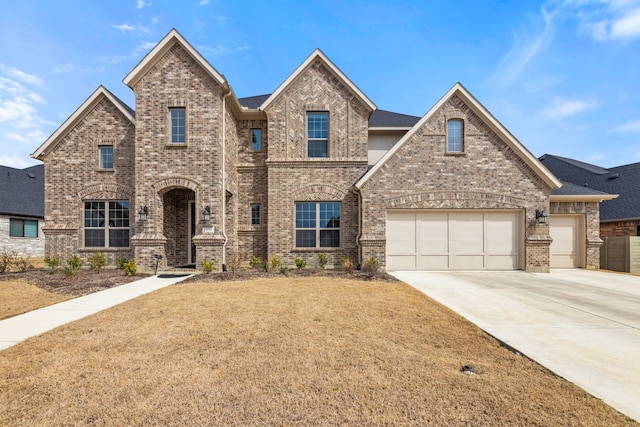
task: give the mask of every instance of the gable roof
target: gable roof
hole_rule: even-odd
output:
[[[415,125],[420,119],[420,117],[392,112],[384,110],[375,110],[372,114],[369,120],[369,128],[384,130],[388,128],[392,128],[409,129]]]
[[[132,88],[163,55],[178,42],[194,60],[216,81],[222,86],[226,88],[228,87],[225,77],[216,70],[175,28],[172,28],[169,32],[136,66],[133,70],[128,73],[123,80],[126,85]]]
[[[317,59],[321,60],[343,84],[353,92],[360,101],[372,111],[376,110],[376,106],[335,64],[319,49],[315,49],[312,53],[262,104],[258,108],[264,111],[276,99],[291,85],[296,78],[300,75]]]
[[[356,188],[360,188],[417,132],[448,100],[457,95],[463,100],[465,104],[471,108],[475,114],[479,116],[488,127],[493,131],[548,185],[553,189],[561,187],[562,183],[530,152],[478,101],[460,83],[456,83],[406,134],[366,173],[361,177],[355,185]]]
[[[32,157],[41,160],[63,139],[66,134],[84,118],[88,112],[92,110],[102,99],[106,98],[121,111],[121,112],[131,123],[135,124],[135,112],[128,106],[104,87],[101,85],[89,96],[81,106],[76,109],[72,115],[30,156]]]
[[[5,166],[0,166],[0,214],[44,218],[44,165],[42,164],[23,169],[17,169]]]
[[[568,158],[546,154],[540,157],[541,162],[561,179],[578,187],[586,188],[618,196],[616,199],[607,201],[600,206],[600,220],[604,222],[631,219],[640,219],[640,163],[636,163],[609,168],[605,168]]]

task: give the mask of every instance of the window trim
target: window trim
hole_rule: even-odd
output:
[[[10,218],[9,225],[9,238],[22,238],[35,239],[39,238],[39,221],[34,219],[18,218]],[[25,226],[27,222],[35,222],[35,226],[36,236],[25,236]],[[12,224],[17,222],[21,222],[22,224],[21,231],[21,235],[17,236],[11,234],[12,230]]]
[[[324,111],[310,110],[306,112],[306,150],[307,158],[330,158],[330,115],[329,111]],[[326,138],[311,138],[309,134],[309,117],[314,114],[321,114],[326,116],[327,129],[326,130]],[[321,141],[326,141],[326,156],[310,156],[310,145],[313,140],[314,142]]]
[[[250,151],[254,152],[258,152],[262,150],[262,129],[260,128],[251,128],[250,131]],[[257,132],[259,139],[257,143],[258,147],[254,149],[254,132]]]
[[[169,139],[168,144],[172,146],[181,146],[187,144],[187,131],[188,127],[187,118],[187,112],[185,106],[173,106],[169,108]],[[174,142],[174,122],[173,111],[183,111],[183,119],[184,123],[182,127],[183,130],[182,135],[183,139],[180,141]],[[180,136],[177,133],[176,136]],[[179,128],[179,126],[176,127]]]
[[[127,249],[131,248],[131,232],[132,228],[131,223],[131,204],[129,200],[107,199],[109,200],[82,200],[82,225],[82,249],[91,249],[100,248],[113,250],[114,249]],[[97,227],[87,226],[87,220],[95,219],[92,217],[87,218],[87,204],[92,203],[102,203],[102,218],[105,226]],[[128,230],[127,246],[112,246],[110,240],[110,230]],[[101,246],[87,246],[87,230],[104,230],[103,238],[104,244]],[[111,212],[116,210],[111,208],[111,203],[124,203],[127,202],[127,218],[123,218],[111,217]],[[122,220],[126,220],[128,226],[122,227],[111,226],[111,221]],[[100,207],[96,211],[99,216]]]
[[[100,170],[113,170],[114,168],[114,149],[113,145],[99,145],[98,147],[99,161],[98,166]],[[103,149],[107,149],[110,148],[111,150],[111,167],[104,167],[103,160]]]
[[[262,224],[262,222],[261,205],[257,203],[251,203],[250,206],[250,225],[254,226],[258,226]],[[256,217],[254,217],[254,208],[257,208],[257,222],[253,222]]]
[[[457,155],[465,153],[465,132],[464,119],[459,117],[449,117],[446,122],[446,141],[445,139],[446,147],[446,154],[452,154]],[[450,124],[459,122],[460,126],[460,142],[460,150],[452,150],[451,148],[450,135],[451,137]]]
[[[296,201],[293,208],[294,218],[293,250],[309,250],[313,251],[320,250],[338,250],[342,248],[342,229],[341,225],[342,207],[342,202],[338,201]],[[315,206],[315,227],[298,227],[297,224],[298,204],[311,204]],[[338,205],[339,213],[338,220],[339,224],[338,227],[321,227],[322,204],[331,204]],[[298,231],[308,231],[310,230],[315,230],[315,246],[298,246]],[[338,231],[338,246],[322,246],[321,231]]]

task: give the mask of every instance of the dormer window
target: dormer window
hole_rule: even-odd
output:
[[[329,112],[307,112],[307,131],[308,157],[313,158],[328,157],[328,124]]]
[[[186,144],[186,110],[183,106],[178,108],[170,108],[170,122],[171,127],[170,142],[173,144]]]
[[[464,151],[463,136],[463,120],[459,119],[450,119],[447,123],[447,153],[461,153]]]

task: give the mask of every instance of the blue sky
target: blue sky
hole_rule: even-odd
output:
[[[551,153],[605,166],[640,162],[640,0],[402,1],[319,1],[117,0],[103,1],[71,0],[13,1],[0,18],[0,164],[19,168],[39,163],[28,156],[101,84],[134,108],[134,94],[121,80],[171,28],[176,28],[228,80],[239,97],[272,93],[316,47],[321,49],[381,109],[421,116],[456,82],[460,82],[536,156]]]

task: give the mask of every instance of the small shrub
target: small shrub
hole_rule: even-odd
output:
[[[348,254],[341,257],[341,261],[342,267],[343,268],[345,272],[350,273],[353,271],[354,265],[351,255],[348,255]]]
[[[281,261],[279,257],[278,256],[274,256],[271,260],[271,269],[277,269],[281,267]]]
[[[214,268],[214,261],[203,260],[201,264],[202,267],[204,272],[207,274],[211,274],[213,272]]]
[[[258,268],[263,266],[263,261],[261,257],[253,256],[252,255],[249,261],[249,265],[253,268]]]
[[[13,260],[16,255],[18,255],[14,252],[10,251],[4,251],[0,253],[0,273],[3,273],[9,271],[13,263]]]
[[[280,274],[282,274],[286,276],[288,276],[289,272],[289,270],[286,265],[281,265],[280,264],[279,269]]]
[[[236,252],[227,262],[227,266],[229,270],[233,272],[237,270],[241,267],[242,263],[246,258],[245,254],[241,252]]]
[[[67,264],[64,268],[64,272],[67,276],[71,277],[75,277],[79,271],[82,266],[83,263],[81,259],[76,255],[74,255],[66,260],[66,264]]]
[[[96,272],[99,273],[101,269],[107,264],[105,256],[99,251],[97,251],[90,257],[89,257],[88,261],[90,269],[91,270]]]
[[[318,263],[321,269],[325,269],[326,266],[328,262],[328,254],[325,252],[318,254]]]
[[[379,270],[381,266],[381,264],[377,259],[375,256],[371,256],[368,260],[365,261],[363,268],[363,270],[371,275],[375,275]]]
[[[297,269],[301,269],[305,267],[307,262],[297,256],[294,261],[297,268]]]
[[[124,265],[128,262],[127,258],[123,257],[124,256],[119,256],[117,259],[116,264],[117,262],[117,267],[122,270],[124,269]]]
[[[135,258],[132,258],[132,259],[125,263],[124,262],[123,268],[122,268],[126,275],[129,276],[134,276],[137,272],[137,267],[135,262]]]
[[[27,256],[17,256],[13,258],[13,264],[15,267],[16,271],[21,272],[26,272],[29,267],[29,257]]]
[[[49,269],[49,273],[52,274],[55,272],[60,265],[60,261],[58,257],[54,257],[46,256],[44,259],[44,261],[47,265]]]

